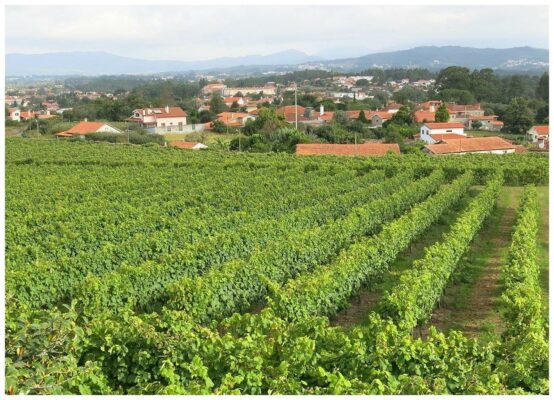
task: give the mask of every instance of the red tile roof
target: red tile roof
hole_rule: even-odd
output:
[[[542,135],[549,135],[549,125],[537,125],[530,128],[535,130],[537,134]]]
[[[400,155],[400,149],[398,144],[366,143],[357,145],[353,144],[296,144],[296,155],[333,155],[356,156],[356,155],[363,156],[381,156],[390,151]]]
[[[420,123],[427,122],[431,122],[435,120],[435,112],[418,110],[420,111],[414,111],[414,118],[415,122]]]
[[[290,113],[295,114],[295,106],[293,105],[289,105],[287,106],[283,106],[276,109],[276,113],[279,114],[288,114]],[[306,109],[302,106],[296,106],[298,110],[298,112],[297,110],[299,116],[304,114],[305,110]]]
[[[448,111],[453,112],[474,111],[481,110],[480,103],[479,103],[474,104],[461,105],[455,104],[447,104],[446,106],[448,110]]]
[[[475,116],[469,117],[469,120],[481,120],[485,121],[487,120],[494,121],[498,119],[498,116],[496,115],[490,115],[488,116]]]
[[[464,124],[463,123],[449,122],[444,122],[442,123],[425,123],[424,125],[428,127],[430,129],[440,129],[459,128],[464,128]]]
[[[453,154],[458,153],[479,152],[497,150],[502,150],[515,149],[516,147],[509,142],[499,137],[491,136],[493,137],[484,137],[449,140],[444,143],[427,145],[424,147],[434,154]]]
[[[80,135],[90,133],[96,132],[97,131],[106,124],[102,122],[82,121],[76,125],[66,131],[60,133],[65,133],[73,135],[76,134]]]
[[[438,134],[434,134],[430,135],[433,139],[438,140],[446,141],[449,140],[455,140],[468,139],[467,136],[462,135],[458,134],[448,133],[436,133]]]
[[[201,143],[197,142],[193,142],[177,141],[172,141],[168,143],[170,146],[179,148],[184,149],[191,149],[195,146]]]

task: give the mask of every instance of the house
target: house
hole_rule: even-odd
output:
[[[153,133],[180,132],[185,132],[187,124],[187,113],[179,107],[171,107],[167,106],[164,108],[151,108],[137,109],[133,110],[132,116],[126,120],[132,122],[137,122],[141,127],[146,129]]]
[[[246,103],[243,97],[225,97],[224,100],[223,100],[227,107],[231,107],[235,101],[239,106],[240,107],[244,106]]]
[[[37,113],[36,113],[32,111],[22,111],[21,113],[20,111],[20,116],[21,120],[29,120],[35,118]]]
[[[217,120],[220,121],[227,126],[232,127],[244,127],[248,120],[254,120],[255,118],[254,116],[248,113],[240,112],[223,112],[217,115]]]
[[[8,118],[12,121],[20,122],[21,120],[21,113],[20,109],[16,108],[8,108],[9,116]]]
[[[53,101],[46,101],[48,102],[43,102],[41,103],[45,110],[50,111],[56,111],[60,108],[57,102]]]
[[[78,123],[78,124],[67,130],[56,134],[57,137],[77,137],[84,138],[84,136],[91,133],[102,132],[117,133],[121,133],[121,131],[103,122],[86,121],[86,119],[83,121]]]
[[[537,143],[540,139],[547,141],[549,140],[549,125],[536,125],[531,127],[527,133],[528,140],[529,140],[534,143]]]
[[[488,116],[481,116],[469,117],[468,122],[468,127],[471,129],[477,129],[491,131],[499,131],[503,127],[504,123],[498,120],[498,116],[494,115]],[[480,125],[479,128],[475,128],[475,123],[479,121]]]
[[[433,144],[437,143],[441,140],[438,135],[455,135],[466,136],[464,132],[464,124],[456,122],[444,122],[442,123],[424,123],[420,129],[420,140],[424,141],[429,144]],[[455,138],[456,136],[450,137]]]
[[[432,112],[436,112],[437,109],[442,105],[442,101],[438,100],[431,100],[419,104],[418,107],[419,110]]]
[[[198,142],[175,141],[170,141],[172,142],[169,142],[169,146],[178,148],[183,149],[200,150],[209,148],[205,144]]]
[[[353,156],[383,156],[390,152],[397,154],[400,154],[400,149],[398,144],[368,143],[361,144],[296,144],[296,155],[330,155]]]
[[[297,115],[298,117],[298,122],[306,122],[310,120],[305,117],[306,109],[302,106],[287,105],[289,106],[283,106],[276,109],[276,114],[284,116],[286,121],[290,123],[295,123]]]
[[[424,147],[423,151],[429,154],[435,155],[464,154],[477,153],[500,154],[508,154],[516,152],[516,146],[509,142],[499,137],[492,136],[490,137],[482,137],[459,139],[447,139],[438,144],[429,144]]]
[[[267,95],[274,96],[276,93],[276,86],[267,84],[269,85],[257,87],[229,87],[225,88],[222,92],[223,96],[234,96],[239,92],[244,95],[249,94],[256,94],[260,93],[263,95]]]
[[[221,95],[226,87],[226,85],[222,83],[212,83],[206,85],[202,88],[201,93],[204,95],[209,95],[214,93],[219,94]]]
[[[435,111],[416,110],[413,114],[413,118],[416,123],[434,122],[435,120]]]
[[[382,124],[393,117],[393,114],[386,111],[376,111],[362,110],[364,114],[366,119],[372,127],[377,127],[382,126]],[[345,111],[349,119],[354,120],[358,119],[360,114],[360,110],[354,110],[350,111]]]
[[[481,109],[480,103],[463,105],[459,105],[452,103],[450,103],[445,105],[450,115],[450,122],[460,122],[467,125],[470,118],[475,117],[480,117],[484,116],[484,110]]]
[[[403,105],[396,103],[392,102],[394,103],[389,103],[384,109],[383,111],[394,114],[394,113],[398,112],[401,107],[403,107]]]

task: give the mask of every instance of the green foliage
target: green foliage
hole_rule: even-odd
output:
[[[528,101],[524,98],[516,97],[513,98],[504,115],[505,128],[508,132],[521,134],[525,134],[530,129],[533,124],[533,117]]]
[[[297,157],[285,153],[247,154],[187,151],[159,146],[117,146],[80,140],[76,142],[6,138],[6,343],[6,393],[17,394],[506,394],[545,393],[548,389],[546,323],[541,315],[534,248],[536,233],[536,199],[528,188],[512,243],[510,262],[503,273],[506,287],[502,304],[507,330],[500,341],[479,342],[454,331],[446,335],[431,328],[426,339],[417,339],[393,321],[370,314],[367,322],[351,330],[330,326],[328,319],[314,315],[332,315],[361,285],[374,283],[394,258],[474,184],[487,185],[495,171],[502,171],[507,185],[548,182],[548,158],[539,154],[475,155],[460,157],[430,157],[414,155],[375,157]],[[461,246],[488,209],[483,205],[459,216],[465,223],[452,225]],[[264,146],[297,138],[296,130],[281,128],[268,132],[270,142],[257,132],[242,139],[260,138]],[[441,267],[440,259],[451,262],[450,252],[435,254],[422,268]],[[244,313],[263,305],[265,295],[275,302],[255,315]]]
[[[448,122],[450,118],[450,115],[447,108],[446,109],[446,105],[442,104],[436,111],[435,116],[435,122]]]

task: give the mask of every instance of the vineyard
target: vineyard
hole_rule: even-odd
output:
[[[48,141],[11,138],[6,140],[6,288],[6,394],[548,394],[548,222],[548,157],[539,154],[485,155],[434,157],[423,155],[389,155],[377,158],[299,157],[287,154],[252,154],[185,151],[173,148]]]

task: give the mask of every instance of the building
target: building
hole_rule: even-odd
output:
[[[352,156],[383,156],[389,153],[400,154],[400,149],[398,144],[368,143],[361,144],[296,144],[296,155],[329,155]]]
[[[209,148],[205,144],[198,142],[175,141],[172,141],[168,144],[172,147],[183,149],[200,150]]]
[[[240,112],[223,112],[217,115],[217,120],[230,127],[244,127],[248,120],[254,120],[255,118],[254,116],[248,113]]]
[[[210,83],[212,84],[208,84],[202,88],[201,93],[204,95],[217,94],[221,95],[226,88],[226,85],[222,83]]]
[[[132,122],[137,122],[141,127],[146,129],[153,133],[182,132],[190,131],[187,127],[187,113],[179,107],[171,107],[167,106],[164,108],[154,108],[134,109],[131,117],[126,120]]]
[[[239,92],[244,95],[249,94],[256,94],[260,93],[267,96],[267,95],[274,96],[276,93],[276,87],[272,85],[265,85],[267,86],[255,87],[227,87],[223,89],[222,94],[224,96],[234,96]]]
[[[436,144],[429,144],[424,147],[423,151],[432,155],[456,155],[476,153],[499,154],[508,154],[516,152],[516,146],[509,142],[499,137],[492,136],[490,137],[482,137],[458,139],[450,139],[444,140],[440,143]]]
[[[424,123],[420,129],[420,133],[419,138],[429,144],[434,144],[441,140],[437,135],[455,135],[466,136],[464,132],[464,124],[455,122],[446,122],[442,123]],[[457,136],[452,136],[453,139]]]
[[[469,117],[468,122],[468,127],[471,129],[476,129],[491,131],[500,131],[504,124],[502,121],[498,121],[498,116],[494,115],[484,116]],[[476,121],[480,123],[480,126],[477,128],[475,126]]]
[[[223,100],[227,107],[230,107],[234,104],[232,103],[236,103],[240,106],[239,107],[245,106],[246,102],[243,97],[225,97]]]
[[[76,125],[66,131],[60,132],[55,135],[58,137],[77,137],[84,138],[85,135],[92,133],[100,132],[117,133],[121,133],[121,131],[103,122],[98,122],[90,121],[90,122],[85,119],[84,121],[80,122]]]
[[[416,123],[420,123],[433,122],[435,121],[435,111],[418,110],[413,113],[413,118]]]
[[[528,140],[534,143],[536,143],[542,140],[548,141],[549,139],[549,125],[536,125],[531,127],[527,133]]]
[[[21,120],[21,113],[20,109],[16,108],[8,108],[9,116],[8,118],[12,121],[20,122]]]
[[[480,103],[463,105],[459,105],[451,103],[445,105],[450,115],[450,122],[460,122],[466,125],[468,124],[470,118],[476,117],[480,117],[484,116],[484,110],[481,109]]]
[[[362,110],[365,116],[366,120],[370,123],[371,127],[380,127],[385,122],[393,117],[393,114],[386,111],[376,111]],[[351,111],[346,111],[348,118],[352,120],[355,120],[359,118],[360,110],[353,110]]]
[[[289,106],[283,106],[276,109],[276,114],[284,116],[286,121],[290,123],[295,123],[297,115],[298,117],[298,122],[306,122],[310,120],[305,117],[306,109],[302,106],[287,105]]]
[[[53,101],[46,101],[48,102],[43,102],[41,103],[44,109],[48,111],[56,111],[60,108],[57,102]]]

